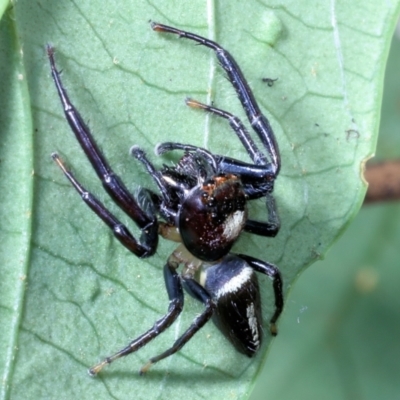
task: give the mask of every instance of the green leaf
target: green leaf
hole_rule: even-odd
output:
[[[32,109],[33,139],[18,142],[28,151],[33,149],[35,177],[33,193],[28,183],[30,175],[22,179],[27,205],[34,195],[32,245],[22,254],[30,261],[23,313],[12,324],[15,357],[9,357],[3,387],[3,398],[125,398],[132,395],[138,399],[167,398],[245,398],[265,355],[249,360],[235,352],[212,324],[208,324],[176,355],[158,364],[143,378],[135,373],[150,357],[165,350],[203,308],[187,296],[184,313],[172,328],[138,352],[110,366],[94,380],[85,375],[86,369],[98,360],[127,344],[128,340],[147,330],[168,306],[161,269],[175,244],[162,241],[155,257],[140,261],[120,246],[104,226],[82,202],[50,159],[51,152],[58,151],[88,188],[95,193],[137,234],[137,230],[106,196],[67,125],[50,76],[44,45],[50,42],[57,48],[56,58],[69,94],[90,126],[114,169],[132,190],[139,185],[153,187],[147,175],[127,153],[133,143],[142,146],[159,166],[166,160],[156,160],[151,149],[160,141],[175,140],[209,148],[213,152],[247,160],[242,148],[225,122],[186,108],[183,101],[187,96],[215,104],[244,118],[239,102],[210,51],[184,40],[151,32],[148,19],[174,25],[215,39],[231,51],[242,68],[275,131],[281,149],[282,167],[275,191],[283,227],[277,238],[269,239],[244,234],[235,249],[278,264],[285,280],[285,293],[303,268],[320,258],[358,210],[366,188],[360,177],[363,163],[374,151],[384,68],[397,5],[394,1],[378,6],[371,0],[356,6],[332,3],[310,6],[308,2],[230,2],[226,4],[207,2],[169,2],[167,7],[141,1],[121,0],[118,4],[98,2],[67,2],[19,0],[15,5],[15,15],[7,20],[6,37],[13,45],[15,55],[23,53],[30,95],[19,106]],[[272,290],[268,280],[262,279],[265,322],[272,313]],[[261,201],[251,208],[251,216],[265,220],[265,207]],[[261,81],[263,77],[279,78],[271,88]],[[10,68],[10,58],[5,49],[0,60]],[[11,109],[8,115],[20,125],[23,120]],[[8,150],[4,157],[15,164],[16,155]],[[19,161],[28,172],[33,167],[24,159]],[[10,187],[8,174],[1,182],[4,187]],[[9,215],[9,207],[1,203],[2,213]],[[19,292],[14,288],[4,302]],[[10,263],[0,265],[9,271]],[[266,332],[265,344],[271,340]]]
[[[391,400],[399,397],[398,373],[400,369],[400,350],[398,343],[400,300],[398,294],[398,283],[400,279],[399,259],[400,225],[400,203],[384,204],[363,207],[353,223],[329,253],[326,260],[316,263],[301,276],[292,292],[281,326],[281,334],[273,347],[251,399],[260,400],[267,389],[271,398],[290,400],[298,400],[320,398],[336,400],[340,399]],[[399,136],[400,116],[400,82],[398,78],[398,68],[400,61],[400,37],[397,33],[393,39],[386,72],[377,159],[400,158]],[[288,386],[282,376],[291,380]]]
[[[3,15],[6,9],[9,4],[9,1],[7,0],[0,0],[0,20]]]
[[[5,398],[10,387],[9,383],[14,371],[16,354],[18,349],[19,331],[23,317],[24,293],[26,286],[26,281],[30,260],[30,252],[32,221],[32,189],[33,179],[32,130],[31,109],[26,74],[22,64],[20,47],[16,38],[15,29],[11,15],[6,15],[0,22],[0,49],[1,59],[8,62],[0,62],[0,124],[1,128],[0,137],[0,217],[1,224],[0,235],[0,267],[1,271],[0,288],[0,323],[2,332],[0,340],[0,371],[2,382],[0,389],[0,398]]]

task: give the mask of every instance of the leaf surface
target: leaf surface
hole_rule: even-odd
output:
[[[398,372],[400,368],[400,350],[398,343],[400,300],[398,294],[400,248],[400,204],[397,202],[364,206],[349,228],[333,247],[325,259],[314,264],[299,278],[291,294],[284,317],[281,321],[281,334],[275,342],[250,400],[262,399],[267,391],[271,398],[290,400],[322,398],[329,400],[360,398],[366,400],[382,399],[387,400],[399,397]],[[398,78],[398,66],[400,62],[400,36],[397,32],[393,38],[386,72],[380,131],[376,158],[381,161],[400,157],[399,135],[400,117],[400,82]]]
[[[93,380],[84,371],[101,357],[109,355],[149,328],[167,309],[168,302],[161,269],[175,244],[162,241],[155,256],[141,261],[127,252],[81,201],[49,157],[53,151],[58,151],[86,187],[93,192],[137,234],[136,228],[106,196],[67,125],[50,76],[44,46],[49,42],[57,48],[56,58],[65,86],[116,172],[133,192],[138,185],[154,188],[150,179],[128,154],[133,143],[145,149],[159,167],[172,158],[157,160],[151,151],[158,142],[174,140],[206,147],[215,153],[248,160],[238,140],[224,122],[185,107],[183,99],[190,96],[245,117],[234,92],[210,51],[189,42],[151,32],[148,19],[176,26],[217,40],[235,56],[276,133],[282,156],[282,169],[274,190],[283,226],[277,238],[267,239],[244,234],[235,249],[278,264],[283,273],[286,294],[301,269],[320,258],[358,210],[366,188],[360,177],[364,160],[374,152],[385,61],[398,6],[395,0],[379,7],[371,0],[357,6],[332,2],[312,6],[309,2],[232,2],[228,4],[194,1],[187,4],[175,1],[163,6],[141,1],[98,2],[64,2],[19,0],[3,19],[1,68],[8,68],[14,86],[17,69],[22,67],[29,86],[13,90],[21,95],[15,110],[9,107],[2,112],[18,126],[8,129],[8,135],[25,134],[24,138],[13,142],[21,145],[25,155],[18,158],[9,146],[4,147],[4,159],[12,165],[23,165],[23,175],[4,174],[1,187],[10,188],[9,178],[20,182],[21,195],[15,195],[15,205],[28,211],[33,197],[32,220],[19,222],[24,246],[11,239],[11,250],[20,251],[23,267],[11,268],[7,260],[0,266],[20,275],[27,271],[26,293],[21,293],[21,282],[11,285],[10,293],[1,292],[1,303],[10,308],[12,339],[8,338],[3,398],[125,398],[133,393],[137,399],[168,398],[244,398],[250,390],[264,354],[251,361],[236,353],[212,324],[207,324],[181,352],[155,366],[144,378],[135,374],[142,364],[171,345],[203,307],[187,296],[184,313],[173,327],[139,352],[115,363]],[[269,281],[262,278],[265,321],[272,313],[272,293]],[[266,219],[265,207],[261,201],[250,208],[253,218]],[[11,218],[10,203],[3,202],[1,212]],[[16,311],[6,304],[14,296],[19,300]],[[279,78],[271,88],[263,82],[262,78]],[[32,151],[35,183],[27,173],[32,170]],[[19,118],[18,109],[32,112]],[[23,68],[15,59],[23,53]],[[4,92],[1,99],[8,104],[9,96]],[[266,346],[271,339],[265,334]]]

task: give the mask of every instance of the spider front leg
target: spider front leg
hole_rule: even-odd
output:
[[[231,127],[236,134],[239,139],[252,160],[256,165],[262,165],[266,163],[265,157],[260,151],[252,139],[247,130],[239,118],[228,112],[212,106],[202,103],[190,98],[186,99],[186,104],[190,107],[194,108],[198,108],[228,120]]]
[[[271,169],[276,177],[279,172],[281,163],[279,149],[272,129],[267,118],[263,115],[247,82],[239,66],[230,53],[223,48],[217,43],[201,36],[172,27],[157,23],[151,21],[151,28],[158,32],[162,32],[171,33],[187,39],[192,40],[200,44],[212,49],[215,53],[220,64],[227,74],[229,80],[235,89],[241,103],[253,128],[257,134],[267,152],[270,159]]]
[[[134,198],[117,175],[113,172],[106,159],[100,150],[91,133],[77,110],[71,102],[61,82],[60,74],[56,69],[54,57],[54,48],[47,45],[47,51],[50,63],[52,76],[60,99],[63,107],[65,116],[69,125],[103,185],[107,192],[121,209],[135,222],[142,232],[141,239],[138,241],[132,237],[129,241],[130,250],[139,257],[146,257],[151,256],[155,252],[158,242],[158,223],[155,217],[147,214]],[[104,220],[101,215],[101,211],[97,211],[97,215]],[[59,162],[60,168],[63,163]]]
[[[218,156],[217,162],[219,171],[240,176],[245,192],[249,199],[254,199],[266,196],[266,205],[268,212],[268,220],[264,222],[248,220],[244,230],[263,236],[275,236],[279,230],[280,224],[274,199],[271,195],[274,181],[279,173],[281,163],[279,150],[274,133],[267,118],[263,115],[251,90],[239,66],[229,52],[224,49],[217,43],[201,36],[172,27],[152,22],[151,26],[154,31],[171,33],[198,43],[214,50],[221,66],[227,74],[229,80],[234,87],[253,129],[257,134],[267,153],[269,161],[257,147],[244,126],[238,118],[227,112],[211,106],[189,99],[186,103],[192,107],[199,108],[223,118],[227,119],[253,161],[255,165],[242,162],[226,157]]]

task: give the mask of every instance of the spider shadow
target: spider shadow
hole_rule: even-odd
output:
[[[120,380],[127,380],[132,381],[133,379],[142,380],[149,382],[158,382],[163,379],[168,378],[168,380],[178,384],[183,384],[187,385],[192,380],[197,383],[202,382],[206,383],[209,385],[214,383],[217,384],[223,381],[227,382],[232,381],[236,381],[239,377],[229,373],[213,367],[203,367],[200,371],[196,368],[177,369],[175,365],[172,369],[156,367],[145,374],[141,376],[138,371],[131,371],[131,372],[124,370],[107,371],[97,377],[97,379],[104,380],[111,380],[115,379]]]

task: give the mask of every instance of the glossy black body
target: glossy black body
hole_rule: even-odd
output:
[[[221,176],[215,178],[209,183],[206,182],[202,185],[194,186],[183,199],[179,213],[178,225],[182,240],[186,248],[197,258],[204,261],[215,261],[219,260],[229,252],[238,235],[233,232],[227,233],[226,223],[228,219],[238,215],[237,220],[233,221],[231,231],[238,230],[238,234],[243,229],[246,221],[247,212],[246,205],[246,196],[240,181],[234,176]]]
[[[261,303],[259,285],[256,273],[246,262],[237,255],[230,254],[225,257],[221,263],[213,265],[206,270],[205,288],[211,295],[217,305],[213,316],[213,320],[226,337],[230,340],[237,350],[251,357],[257,352],[261,345],[262,337],[262,326]],[[231,285],[235,278],[241,275],[246,275],[239,285]]]
[[[113,232],[115,236],[129,251],[141,258],[153,255],[157,248],[159,234],[164,237],[181,243],[169,258],[164,268],[164,278],[169,300],[168,312],[146,332],[131,342],[128,346],[89,369],[92,375],[96,374],[106,365],[121,357],[138,350],[170,326],[182,311],[184,301],[183,288],[204,305],[204,310],[170,348],[163,353],[153,358],[141,369],[142,374],[154,363],[180,350],[205,323],[212,319],[237,350],[251,357],[260,349],[262,338],[262,315],[258,281],[255,271],[263,273],[272,279],[275,298],[275,310],[271,318],[271,333],[276,334],[276,322],[283,308],[282,280],[279,270],[273,264],[248,256],[229,253],[242,231],[264,236],[276,236],[280,223],[272,193],[274,182],[280,169],[280,158],[278,146],[271,127],[266,117],[262,114],[241,70],[231,55],[215,42],[194,34],[153,22],[151,26],[154,31],[170,33],[192,40],[213,50],[234,88],[250,122],[262,145],[260,150],[239,118],[223,110],[188,99],[187,104],[226,119],[252,160],[250,163],[215,154],[205,149],[186,144],[166,142],[156,146],[157,155],[176,150],[183,151],[183,156],[177,164],[157,170],[138,145],[131,148],[131,154],[141,162],[158,187],[159,193],[142,188],[134,198],[119,177],[115,175],[78,111],[70,101],[55,65],[53,47],[47,47],[53,77],[68,123],[106,190],[115,202],[136,224],[141,231],[140,239],[136,239],[130,232],[94,195],[88,192],[66,167],[57,154],[53,154],[53,158],[85,202]],[[264,221],[251,220],[248,216],[248,201],[265,197],[268,219]],[[202,269],[203,278],[199,279],[198,274]]]

